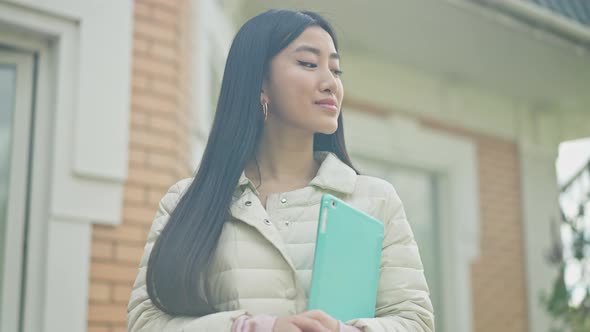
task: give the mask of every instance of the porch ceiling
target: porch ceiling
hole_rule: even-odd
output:
[[[318,11],[332,22],[339,37],[344,69],[346,52],[366,55],[367,61],[374,57],[390,59],[392,63],[408,65],[423,71],[465,81],[499,93],[578,110],[590,108],[590,52],[565,41],[551,37],[546,33],[536,31],[469,1],[398,0],[365,1],[337,0],[246,0],[240,2],[233,16],[238,27],[247,19],[269,8],[303,8]]]

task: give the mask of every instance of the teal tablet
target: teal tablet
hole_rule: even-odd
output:
[[[311,285],[308,303],[308,310],[319,309],[344,322],[358,318],[374,318],[377,295],[384,227],[382,222],[332,195],[324,194],[321,200]]]

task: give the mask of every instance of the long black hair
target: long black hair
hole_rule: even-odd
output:
[[[223,227],[238,180],[248,161],[254,158],[264,124],[264,115],[261,110],[260,95],[263,80],[269,73],[271,59],[287,46],[309,26],[319,26],[329,33],[338,51],[338,44],[330,24],[318,14],[310,11],[280,10],[272,9],[253,17],[242,26],[234,38],[227,58],[216,112],[206,147],[194,179],[172,211],[168,222],[153,246],[148,263],[146,281],[149,297],[158,308],[171,315],[202,315],[212,312],[213,308],[205,306],[199,293],[199,284],[204,279]],[[313,150],[332,151],[345,163],[354,169],[345,147],[342,113],[338,117],[338,129],[331,135],[319,133],[314,134]]]

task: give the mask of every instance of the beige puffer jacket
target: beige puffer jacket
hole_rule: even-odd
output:
[[[149,299],[145,282],[147,264],[152,247],[185,189],[190,185],[192,178],[184,179],[173,185],[162,199],[151,228],[128,305],[128,332],[151,331],[178,332],[216,331],[229,332],[234,319],[243,314],[291,315],[305,311],[310,283],[320,198],[325,193],[330,193],[384,222],[385,227],[376,312],[376,317],[357,319],[346,322],[368,332],[403,331],[435,331],[433,310],[419,252],[399,197],[391,184],[379,178],[357,174],[333,153],[325,151],[314,152],[314,157],[322,163],[315,178],[305,187],[289,192],[268,194],[266,210],[260,202],[253,184],[242,172],[219,242],[202,294],[205,302],[217,309],[217,313],[199,317],[173,317],[159,310]]]

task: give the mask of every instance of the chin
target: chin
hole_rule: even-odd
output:
[[[337,131],[338,127],[337,122],[335,125],[331,126],[324,126],[320,128],[317,128],[319,129],[315,131],[318,133],[321,133],[326,135],[330,135],[335,133]]]

